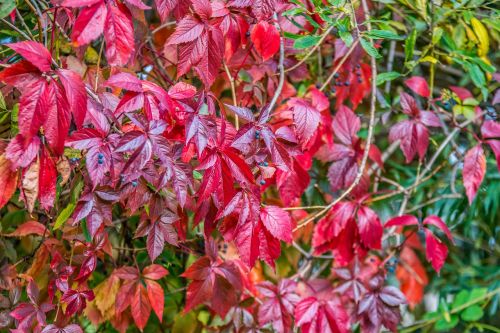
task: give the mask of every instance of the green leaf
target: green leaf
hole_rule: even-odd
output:
[[[470,293],[469,301],[471,301],[482,298],[487,294],[488,290],[487,288],[474,288]]]
[[[0,18],[3,18],[9,15],[16,7],[16,1],[14,0],[0,0]]]
[[[310,35],[306,36],[303,36],[295,40],[293,47],[296,49],[303,49],[311,47],[317,44],[321,38],[320,36]]]
[[[450,319],[450,321],[446,321],[445,318],[443,318],[439,320],[435,323],[435,329],[438,331],[449,331],[457,325],[459,321],[459,319],[457,315],[452,315]]]
[[[482,318],[484,314],[483,309],[478,305],[473,305],[465,309],[461,314],[461,318],[465,321],[476,321]]]
[[[443,29],[439,27],[435,27],[437,28],[434,28],[432,36],[432,44],[437,44],[440,40],[443,34]]]
[[[387,72],[378,74],[376,78],[376,84],[379,85],[387,81],[391,81],[401,76],[401,74],[397,72],[391,71],[392,72]]]
[[[56,230],[62,227],[69,217],[70,217],[74,210],[76,206],[74,203],[69,203],[60,213],[57,218],[55,223],[53,229]]]
[[[417,35],[417,31],[415,28],[410,34],[407,39],[405,43],[405,63],[409,62],[413,57],[416,40]]]
[[[365,36],[375,39],[386,39],[401,40],[405,38],[401,36],[400,36],[394,32],[389,30],[383,30],[373,29],[367,32],[366,31]]]
[[[351,46],[353,42],[353,38],[350,32],[349,31],[345,31],[339,30],[339,35],[342,40],[346,45],[348,47],[350,47]]]
[[[380,58],[381,57],[377,50],[370,41],[367,40],[361,37],[360,42],[364,50],[371,56],[376,58]]]
[[[474,84],[479,88],[485,85],[486,81],[484,74],[479,66],[475,64],[468,64],[467,68],[470,76]]]
[[[453,309],[455,309],[459,307],[468,302],[469,298],[469,291],[465,290],[462,290],[456,295],[451,307]]]
[[[87,226],[87,224],[86,219],[83,219],[83,221],[81,223],[82,232],[84,236],[86,242],[90,242],[92,241],[92,237],[89,232]]]

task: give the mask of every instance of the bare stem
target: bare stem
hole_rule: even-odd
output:
[[[280,33],[280,51],[278,68],[279,72],[279,81],[278,86],[270,103],[268,107],[270,113],[275,106],[280,95],[284,85],[285,74],[284,65],[284,39],[281,35],[281,29],[279,25],[277,13],[275,12],[273,15],[274,24]]]

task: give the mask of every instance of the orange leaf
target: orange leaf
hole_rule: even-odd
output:
[[[409,247],[404,247],[401,253],[400,262],[396,269],[396,276],[401,285],[401,291],[404,293],[411,308],[413,308],[421,302],[423,298],[425,286],[428,284],[428,278],[424,267],[415,252]]]

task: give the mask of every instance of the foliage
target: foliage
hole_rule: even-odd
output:
[[[500,226],[500,124],[497,120],[500,77],[496,71],[499,38],[498,11],[486,0],[455,1],[283,0],[22,0],[0,2],[2,53],[0,116],[0,330],[19,332],[270,332],[291,332],[468,331],[498,330]]]

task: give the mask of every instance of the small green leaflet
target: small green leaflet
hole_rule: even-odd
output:
[[[389,30],[384,30],[372,29],[374,30],[367,31],[365,34],[367,37],[375,39],[386,39],[401,40],[405,38],[401,36],[400,36],[394,32]]]
[[[70,217],[74,210],[76,206],[74,203],[69,203],[60,213],[57,218],[55,223],[53,229],[56,230],[62,227],[69,217]]]
[[[3,18],[9,15],[16,7],[16,1],[14,0],[0,0],[0,18]]]
[[[360,42],[364,50],[371,56],[375,58],[380,58],[381,56],[377,50],[370,41],[367,40],[363,38],[360,38]]]
[[[321,38],[321,36],[317,36],[309,35],[308,36],[304,36],[299,38],[295,40],[294,45],[294,49],[305,49],[313,46],[317,44]]]
[[[379,85],[387,81],[391,81],[401,76],[401,74],[397,72],[391,71],[392,72],[387,72],[378,74],[376,78],[376,84]]]
[[[416,40],[417,35],[417,31],[415,28],[410,34],[406,41],[405,42],[405,61],[406,63],[410,61],[413,57]]]

